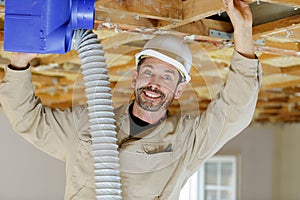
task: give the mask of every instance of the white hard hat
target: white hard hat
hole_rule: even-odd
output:
[[[188,45],[184,39],[174,35],[164,34],[155,37],[147,42],[144,47],[142,51],[136,54],[136,64],[138,64],[141,59],[148,56],[157,58],[172,65],[177,68],[179,72],[183,75],[186,82],[189,82],[191,78],[189,74],[190,72],[192,61],[192,55],[190,49]]]

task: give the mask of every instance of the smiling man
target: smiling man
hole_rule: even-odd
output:
[[[178,99],[181,95],[185,86],[190,79],[189,73],[192,63],[192,55],[188,46],[183,39],[173,35],[161,35],[149,41],[144,47],[143,51],[137,54],[136,57],[137,69],[134,71],[132,85],[136,98],[133,107],[133,115],[151,124],[155,124],[162,118],[166,117],[166,112],[173,99]]]
[[[119,147],[120,166],[123,200],[178,200],[181,189],[189,178],[207,159],[213,155],[227,142],[238,134],[250,124],[255,109],[260,83],[260,77],[261,71],[259,62],[255,56],[252,41],[252,14],[247,2],[239,0],[224,0],[225,6],[234,28],[234,36],[235,48],[225,85],[203,113],[196,112],[169,114],[168,107],[174,99],[180,98],[186,85],[190,80],[190,71],[192,63],[192,57],[189,47],[181,37],[170,35],[160,35],[150,40],[136,57],[137,68],[133,73],[132,82],[135,98],[132,102],[115,109],[115,115],[117,131],[117,143]],[[20,53],[13,53],[11,63],[6,70],[6,75],[0,86],[0,102],[15,131],[24,137],[40,149],[61,160],[66,162],[66,186],[65,199],[80,199],[85,200],[95,199],[95,194],[93,156],[91,152],[91,136],[89,132],[88,114],[85,106],[76,107],[64,110],[52,109],[43,106],[41,102],[34,94],[28,62],[37,55]]]

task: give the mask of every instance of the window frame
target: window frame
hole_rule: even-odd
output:
[[[207,160],[200,168],[196,173],[191,176],[184,187],[181,192],[180,200],[182,199],[187,200],[205,200],[205,190],[207,186],[205,186],[205,165],[210,162],[215,163],[229,162],[232,163],[233,184],[232,185],[230,190],[232,191],[233,197],[234,198],[230,200],[237,200],[241,198],[238,198],[240,191],[239,193],[240,188],[241,187],[237,184],[240,183],[240,178],[241,178],[240,174],[241,169],[240,168],[241,165],[239,156],[233,155],[215,155]],[[222,190],[223,186],[220,186],[220,190]],[[220,170],[220,166],[219,169],[217,170]]]

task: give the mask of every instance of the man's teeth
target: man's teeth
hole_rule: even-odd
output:
[[[147,92],[145,92],[147,96],[151,97],[152,98],[159,98],[161,96],[159,94],[155,94]]]

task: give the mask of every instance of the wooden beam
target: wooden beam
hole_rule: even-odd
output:
[[[1,82],[4,76],[4,72],[2,68],[0,68],[0,80]]]
[[[266,108],[281,108],[283,103],[281,102],[264,101],[263,101],[257,101],[257,103],[256,107],[261,109]]]
[[[98,29],[102,27],[103,26],[112,26],[110,27],[106,27],[113,30],[116,29],[117,32],[119,27],[121,28],[125,26],[127,27],[146,28],[152,28],[157,26],[157,20],[142,16],[139,16],[133,13],[127,13],[115,10],[107,12],[108,11],[97,10],[95,14],[95,24],[94,29]]]
[[[281,72],[284,73],[298,72],[297,68],[299,67],[300,63],[300,58],[296,56],[282,56],[278,55],[278,56],[272,58],[268,58],[262,59],[264,58],[258,57],[261,59],[261,63],[264,65],[268,65],[273,66],[277,68],[280,68]],[[290,67],[294,67],[295,68],[290,68]]]
[[[264,74],[283,74],[292,75],[296,75],[300,76],[300,64],[298,65],[291,66],[287,67],[276,67],[268,64],[264,64],[263,62],[262,67]]]
[[[184,2],[184,20],[194,18],[198,18],[202,15],[201,19],[215,14],[221,11],[222,10],[224,10],[224,6],[222,0],[188,0]]]
[[[273,38],[268,37],[270,38],[266,38],[265,43],[265,45],[269,47],[273,47],[275,48],[289,50],[297,52],[300,52],[300,43],[291,41],[282,41],[275,38],[274,39],[276,40],[273,40]]]
[[[265,2],[273,3],[278,4],[290,6],[293,6],[300,7],[300,0],[262,0]]]
[[[282,88],[291,87],[300,85],[300,77],[297,79],[296,79],[288,81],[284,81],[276,83],[267,84],[266,86],[266,84],[262,85],[262,89],[267,89]]]
[[[5,10],[5,6],[1,5],[0,6],[0,16],[4,16]]]
[[[203,19],[209,16],[214,15],[220,12],[224,11],[224,8],[222,0],[186,0],[188,1],[183,1],[183,20],[180,21],[172,24],[161,27],[159,28],[167,30],[187,24]]]
[[[167,1],[167,0],[162,1],[160,0],[135,0],[119,1],[115,0],[107,1],[104,3],[102,3],[101,0],[96,2],[95,6],[95,10],[104,11],[116,11],[121,12],[139,17],[144,17],[154,19],[173,20],[177,20],[182,19],[182,1],[180,0]]]
[[[227,22],[220,21],[216,20],[208,19],[202,19],[198,21],[197,21],[172,29],[172,30],[176,31],[193,35],[199,35],[208,36],[210,35],[210,31],[211,29],[225,32],[229,33],[233,32],[233,28],[231,23]]]
[[[1,42],[4,41],[4,31],[0,31],[0,40]],[[2,44],[2,46],[3,46],[3,45]]]
[[[294,96],[290,98],[288,102],[291,103],[296,103],[296,104],[300,102],[300,96]]]
[[[274,53],[280,55],[299,56],[300,46],[298,39],[300,36],[300,15],[294,16],[278,20],[264,24],[253,27],[253,38],[257,41],[262,40],[265,44],[257,44],[256,49],[260,51]]]
[[[294,25],[300,24],[300,15],[295,15],[297,16],[293,16],[277,20],[267,23],[259,25],[253,27],[253,35],[254,39],[259,39],[262,35],[266,35],[273,34],[276,32],[281,31],[285,31],[288,29],[294,28],[296,26]]]
[[[96,0],[95,3],[95,7],[98,7],[103,6],[108,3],[111,3],[115,0]]]
[[[299,57],[299,52],[294,50],[285,49],[277,48],[266,46],[256,45],[255,48],[256,51],[261,52],[273,54],[284,56],[292,56]]]
[[[283,90],[285,93],[295,95],[300,96],[300,85],[295,87],[284,88],[284,90]]]
[[[258,101],[263,103],[264,101],[267,105],[268,102],[274,103],[275,102],[279,103],[286,102],[286,100],[284,100],[289,98],[289,95],[283,92],[282,91],[282,90],[277,92],[273,90],[263,89],[261,89],[259,93]],[[282,101],[283,100],[285,101]]]

